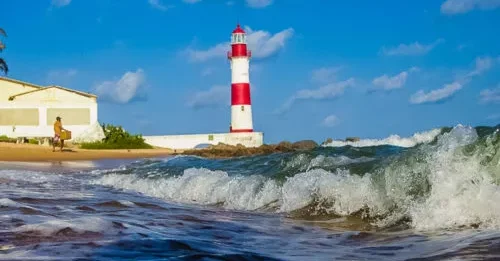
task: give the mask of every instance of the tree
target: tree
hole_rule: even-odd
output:
[[[7,64],[3,58],[0,58],[0,71],[3,71],[6,75],[8,72],[8,68]],[[7,37],[7,35],[4,29],[0,28],[0,35],[4,35],[2,36]],[[0,52],[2,52],[4,48],[5,50],[5,45],[3,44],[1,40],[0,41]]]

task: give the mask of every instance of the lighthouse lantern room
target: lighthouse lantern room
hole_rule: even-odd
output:
[[[232,81],[231,82],[231,121],[230,132],[253,132],[253,125],[249,77],[249,61],[251,57],[251,51],[247,50],[246,33],[238,24],[235,30],[233,30],[231,38],[231,50],[228,54],[228,58],[230,61]]]

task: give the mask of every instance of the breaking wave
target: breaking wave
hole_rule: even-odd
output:
[[[358,141],[341,141],[335,140],[330,143],[325,144],[322,146],[336,147],[349,146],[358,147],[362,147],[379,146],[386,145],[404,147],[412,147],[422,143],[428,143],[434,140],[442,131],[441,129],[434,129],[429,131],[416,133],[413,136],[405,138],[401,137],[398,135],[390,135],[389,137],[382,139],[362,139]]]
[[[434,130],[417,134],[405,139],[390,137],[366,147],[360,145],[370,143],[365,140],[353,145],[340,147],[331,144],[308,152],[268,155],[226,160],[212,160],[195,157],[175,157],[161,161],[148,161],[130,165],[124,169],[101,172],[91,183],[121,189],[130,190],[173,202],[216,206],[230,209],[279,213],[298,219],[320,218],[329,219],[342,217],[358,218],[371,225],[380,228],[391,228],[397,226],[409,227],[419,230],[430,230],[447,228],[478,227],[496,228],[500,227],[500,166],[500,135],[498,127],[471,127],[460,125],[453,128]]]

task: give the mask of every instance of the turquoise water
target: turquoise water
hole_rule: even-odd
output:
[[[0,164],[0,260],[484,260],[500,258],[500,143],[498,127],[471,127],[459,125],[452,128],[433,130],[405,138],[393,136],[380,140],[364,140],[354,143],[335,142],[311,151],[217,160],[186,156],[180,156],[147,160],[13,164]]]

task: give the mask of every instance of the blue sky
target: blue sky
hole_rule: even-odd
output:
[[[349,1],[297,0],[50,0],[43,1],[18,0],[2,2],[0,25],[9,36],[1,39],[7,47],[2,54],[10,68],[9,77],[40,84],[54,84],[99,94],[99,118],[101,122],[119,124],[132,132],[147,135],[218,132],[228,132],[230,121],[230,68],[225,55],[229,48],[230,34],[238,21],[246,28],[253,56],[250,73],[254,126],[255,130],[264,132],[265,143],[287,140],[313,139],[319,142],[329,137],[338,138],[353,136],[380,138],[393,134],[404,136],[441,126],[466,125],[496,125],[500,120],[500,0]]]

